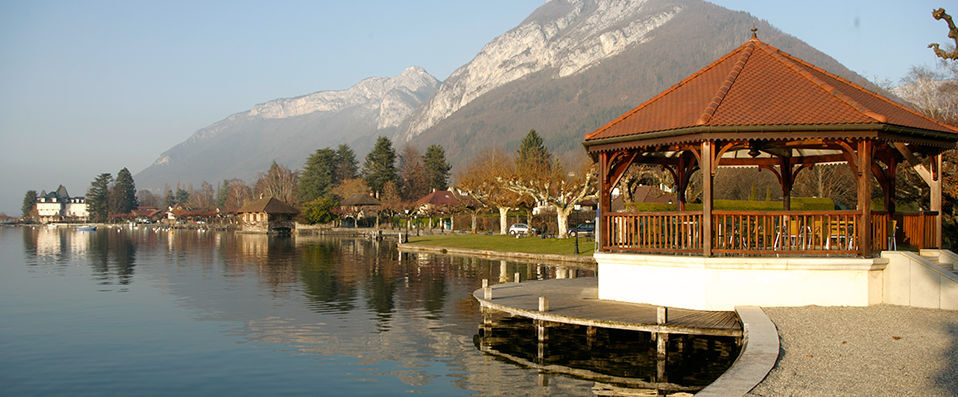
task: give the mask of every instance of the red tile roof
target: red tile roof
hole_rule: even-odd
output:
[[[645,133],[697,127],[821,125],[823,129],[828,129],[828,125],[873,124],[877,127],[884,124],[958,134],[958,129],[930,119],[905,106],[870,91],[784,52],[753,37],[736,49],[666,90],[585,137],[585,141],[633,135],[638,139]]]
[[[455,206],[459,204],[459,200],[451,191],[445,190],[435,191],[420,199],[415,204],[426,204],[438,206]]]

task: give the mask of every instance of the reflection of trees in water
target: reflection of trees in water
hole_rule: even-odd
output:
[[[344,280],[343,264],[341,251],[335,243],[325,241],[303,246],[301,256],[300,277],[306,297],[310,300],[310,308],[320,313],[329,311],[340,312],[347,312],[354,308],[353,301],[356,295],[355,282]]]
[[[109,229],[89,233],[88,255],[93,272],[93,277],[106,285],[113,284],[112,280],[115,276],[118,285],[129,285],[133,279],[137,249],[136,245],[131,239],[129,233],[118,233]]]

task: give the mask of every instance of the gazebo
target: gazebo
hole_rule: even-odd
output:
[[[599,238],[600,298],[603,290],[603,262],[617,266],[641,263],[679,263],[672,256],[682,255],[685,265],[690,260],[714,271],[716,266],[749,266],[753,269],[789,269],[787,264],[808,263],[810,267],[858,269],[867,289],[869,272],[880,270],[883,261],[875,256],[895,242],[895,229],[915,248],[941,247],[941,154],[958,143],[958,129],[932,120],[904,106],[760,41],[753,30],[752,38],[723,57],[585,137],[584,146],[600,165]],[[716,210],[713,206],[713,177],[722,167],[755,167],[772,172],[779,180],[784,198],[781,211]],[[851,169],[857,183],[857,208],[853,210],[792,211],[789,198],[796,176],[807,167],[844,162]],[[678,211],[632,213],[611,211],[611,193],[631,164],[659,165],[674,177]],[[896,165],[905,162],[924,179],[931,193],[930,212],[900,213],[895,210]],[[656,274],[714,278],[728,276],[720,273],[663,272],[663,266],[629,275],[612,270],[604,272],[611,277],[630,279]],[[686,210],[686,192],[691,178],[698,173],[702,179],[702,211]],[[883,191],[885,211],[873,211],[871,206],[873,177]],[[735,277],[747,277],[759,282],[772,273],[735,273]],[[749,288],[734,282],[730,288]],[[784,280],[798,273],[785,273]]]

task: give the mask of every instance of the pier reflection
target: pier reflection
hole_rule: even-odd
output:
[[[474,344],[477,349],[498,359],[539,371],[539,386],[548,384],[549,374],[561,374],[595,382],[593,392],[598,395],[636,394],[641,395],[687,395],[703,389],[729,368],[739,353],[739,341],[735,338],[673,334],[669,336],[666,356],[657,356],[655,335],[649,333],[552,323],[547,323],[548,337],[540,342],[536,322],[527,318],[520,318],[485,309],[478,332],[474,337]]]

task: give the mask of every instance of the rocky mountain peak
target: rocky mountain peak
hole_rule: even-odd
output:
[[[647,0],[552,0],[540,7],[518,26],[488,43],[472,61],[455,71],[440,87],[436,95],[411,115],[398,140],[407,141],[482,95],[496,88],[534,73],[548,70],[556,78],[569,76],[584,71],[604,59],[619,54],[630,46],[648,39],[652,31],[671,20],[683,8],[673,5],[658,5]]]

